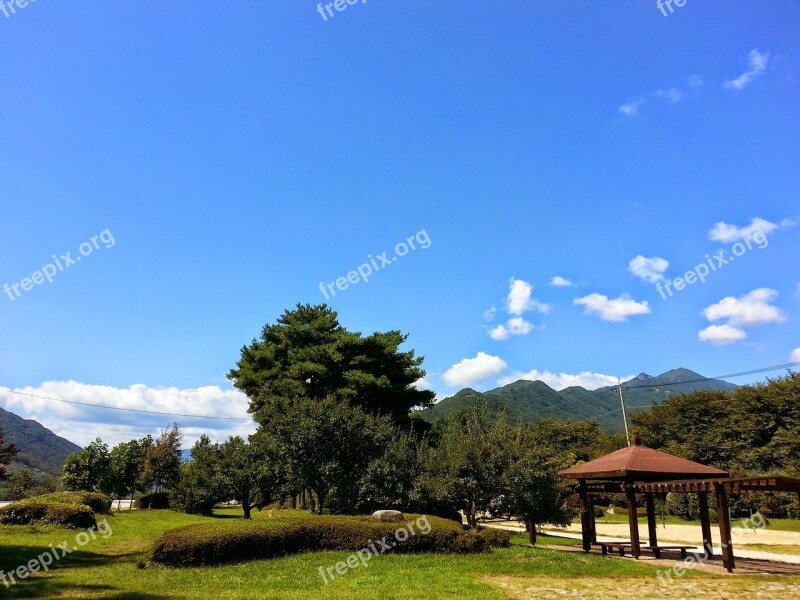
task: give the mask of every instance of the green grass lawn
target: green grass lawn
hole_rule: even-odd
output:
[[[348,552],[306,553],[282,558],[203,568],[136,567],[146,559],[149,548],[161,533],[177,526],[214,520],[167,511],[122,512],[107,519],[114,534],[107,539],[95,538],[79,550],[55,563],[49,572],[36,574],[6,589],[0,583],[0,596],[11,598],[112,598],[116,599],[209,598],[216,600],[231,598],[289,598],[293,599],[348,598],[471,598],[484,599],[550,597],[546,595],[532,595],[531,590],[559,587],[564,590],[580,589],[583,598],[614,598],[614,592],[632,589],[644,597],[684,597],[687,583],[695,589],[721,590],[729,596],[744,595],[772,580],[781,589],[800,591],[800,578],[744,577],[728,578],[692,571],[666,591],[659,588],[654,564],[528,546],[526,536],[514,534],[511,548],[478,555],[388,554],[374,557],[366,567],[358,567],[326,585],[318,573],[320,567],[327,567],[347,559]],[[63,541],[73,545],[77,531],[46,527],[0,526],[0,569],[8,572]],[[541,545],[572,543],[558,538],[540,536]],[[237,510],[221,510],[217,519],[241,518]]]

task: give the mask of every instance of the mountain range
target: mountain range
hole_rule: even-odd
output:
[[[64,461],[67,455],[82,450],[79,446],[57,435],[34,420],[26,420],[13,413],[0,408],[0,432],[4,434],[5,443],[13,443],[20,451],[8,469],[12,473],[20,467],[26,467],[41,475],[47,474],[57,476],[61,475]]]
[[[609,386],[591,390],[578,386],[573,386],[557,391],[541,381],[519,380],[510,384],[481,393],[469,388],[462,389],[454,395],[443,399],[430,408],[422,411],[422,417],[429,422],[473,405],[479,397],[483,397],[492,411],[504,409],[511,421],[533,422],[549,418],[555,420],[597,420],[601,428],[609,432],[617,432],[624,429],[618,386]],[[678,368],[654,377],[644,373],[622,383],[622,392],[628,414],[662,402],[672,396],[705,389],[732,391],[735,385],[719,380],[707,378],[685,368]]]

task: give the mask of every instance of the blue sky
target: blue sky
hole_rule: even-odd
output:
[[[425,360],[426,383],[443,397],[466,385],[484,390],[519,377],[542,378],[556,387],[684,367],[712,376],[800,360],[800,277],[796,267],[800,248],[800,6],[790,1],[705,3],[692,0],[665,17],[654,2],[481,2],[368,0],[323,19],[312,1],[125,3],[37,0],[0,19],[0,90],[0,283],[10,287],[0,295],[0,385],[30,393],[132,408],[246,418],[244,401],[224,378],[244,345],[295,303],[324,303],[320,282],[345,326],[362,331],[401,329]],[[66,405],[0,391],[0,405],[81,443],[100,435],[112,442],[149,433],[169,419]],[[656,289],[720,252],[742,254],[671,296]],[[252,428],[250,423],[180,419],[190,441],[204,430],[220,437]],[[345,281],[349,273],[385,251],[390,263],[355,283]],[[82,260],[34,283],[21,284],[68,252]],[[411,237],[417,247],[392,262],[396,245]],[[556,276],[573,285],[551,285]]]

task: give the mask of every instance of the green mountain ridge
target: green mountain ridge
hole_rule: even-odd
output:
[[[42,474],[60,476],[62,472],[62,466],[67,455],[82,450],[79,446],[57,435],[34,420],[26,420],[13,413],[0,408],[0,430],[3,434],[6,443],[13,443],[20,451],[8,469],[12,473],[22,467],[26,467]]]
[[[431,421],[444,417],[448,414],[474,405],[478,397],[483,397],[493,412],[504,408],[510,420],[529,423],[548,418],[556,420],[597,420],[601,428],[609,432],[617,432],[625,429],[622,420],[618,386],[610,386],[589,390],[579,386],[573,386],[557,391],[541,381],[519,380],[504,386],[481,393],[469,388],[462,389],[451,397],[445,398],[420,414],[425,420]],[[736,386],[726,382],[705,377],[685,368],[674,369],[655,377],[643,373],[621,384],[628,414],[662,402],[671,396],[687,393],[702,389],[733,390]]]

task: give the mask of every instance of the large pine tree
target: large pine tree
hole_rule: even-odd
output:
[[[237,366],[227,375],[250,399],[250,410],[263,425],[264,415],[262,408],[269,404],[286,404],[301,398],[320,400],[330,397],[347,402],[372,414],[388,415],[398,424],[407,425],[411,408],[430,406],[434,396],[433,392],[417,389],[412,385],[426,374],[420,367],[424,357],[415,357],[413,350],[402,352],[399,348],[408,338],[399,331],[377,332],[367,336],[347,330],[339,323],[337,313],[326,305],[298,305],[295,309],[285,311],[275,324],[265,325],[260,339],[243,348]]]

